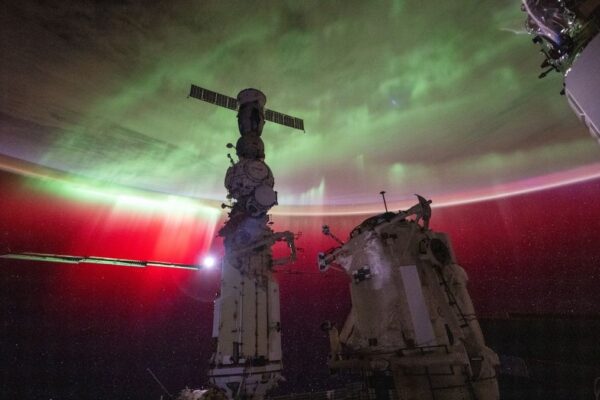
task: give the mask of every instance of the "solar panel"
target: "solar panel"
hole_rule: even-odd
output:
[[[293,117],[288,115],[284,114],[271,110],[265,110],[265,119],[269,121],[304,131],[304,124],[302,119]]]
[[[176,268],[181,269],[198,270],[202,267],[199,265],[195,265],[154,261],[147,261],[124,259],[110,258],[90,256],[80,256],[64,255],[37,253],[10,253],[1,255],[0,258],[9,259],[37,261],[52,262],[74,264],[98,264],[144,268],[150,267]]]
[[[212,91],[205,89],[195,85],[191,85],[189,96],[213,104],[236,111],[238,107],[238,101],[234,98]],[[290,127],[296,129],[304,131],[304,123],[302,119],[294,117],[271,110],[265,108],[265,120]]]
[[[191,85],[189,96],[205,101],[209,103],[224,107],[233,110],[237,110],[238,104],[237,99],[227,96],[199,87],[195,85]]]

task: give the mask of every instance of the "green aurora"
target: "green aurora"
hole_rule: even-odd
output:
[[[541,57],[527,35],[520,34],[524,16],[516,0],[429,2],[401,1],[195,1],[111,3],[86,1],[67,1],[45,6],[32,2],[9,2],[1,15],[3,60],[0,65],[2,91],[0,115],[0,153],[103,182],[210,200],[224,199],[223,178],[229,163],[225,144],[238,138],[234,112],[186,97],[191,83],[232,96],[245,87],[256,87],[267,93],[269,108],[305,119],[306,134],[269,123],[263,132],[268,163],[274,172],[281,205],[331,206],[379,203],[379,190],[386,189],[391,202],[406,200],[417,192],[434,198],[588,166],[600,172],[600,150],[559,93],[562,83],[559,75],[537,80]]]

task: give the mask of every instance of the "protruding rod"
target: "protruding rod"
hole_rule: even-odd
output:
[[[386,201],[385,194],[386,192],[385,191],[381,191],[380,194],[382,196],[385,209],[386,213],[388,212],[388,209]]]
[[[344,245],[344,242],[342,241],[336,236],[332,233],[328,225],[323,225],[322,228],[322,233],[327,236],[331,236],[330,237],[337,242],[342,246]]]
[[[155,381],[161,388],[169,397],[169,398],[173,398],[173,396],[166,388],[163,384],[153,372],[150,368],[146,368],[147,371],[152,377]]]

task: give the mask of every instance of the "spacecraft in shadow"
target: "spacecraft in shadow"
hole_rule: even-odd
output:
[[[222,262],[220,291],[214,303],[213,337],[216,342],[216,348],[210,360],[209,381],[214,387],[202,396],[251,399],[262,399],[282,378],[281,325],[279,287],[272,275],[276,266],[292,262],[297,258],[293,232],[273,232],[269,226],[268,211],[277,204],[277,193],[274,189],[275,180],[270,168],[265,162],[264,144],[261,138],[263,128],[266,120],[304,131],[304,124],[301,119],[265,109],[266,97],[260,90],[250,88],[240,91],[236,99],[192,85],[189,96],[237,111],[238,126],[240,137],[235,146],[228,144],[228,148],[236,148],[237,162],[228,154],[231,164],[226,173],[225,184],[231,204],[223,206],[229,209],[229,218],[218,234],[224,239],[225,252]],[[280,259],[273,259],[272,246],[279,241],[285,241],[290,250],[290,256]]]
[[[522,9],[527,13],[526,24],[526,29],[533,37],[533,42],[540,45],[545,58],[541,65],[544,70],[539,77],[543,78],[554,70],[564,76],[564,90],[560,93],[565,94],[571,107],[580,119],[585,123],[593,137],[600,142],[600,0],[522,0]]]

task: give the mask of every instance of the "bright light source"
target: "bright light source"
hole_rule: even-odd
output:
[[[214,257],[210,256],[205,256],[202,262],[202,266],[206,268],[210,269],[214,267],[216,263],[216,259]]]

